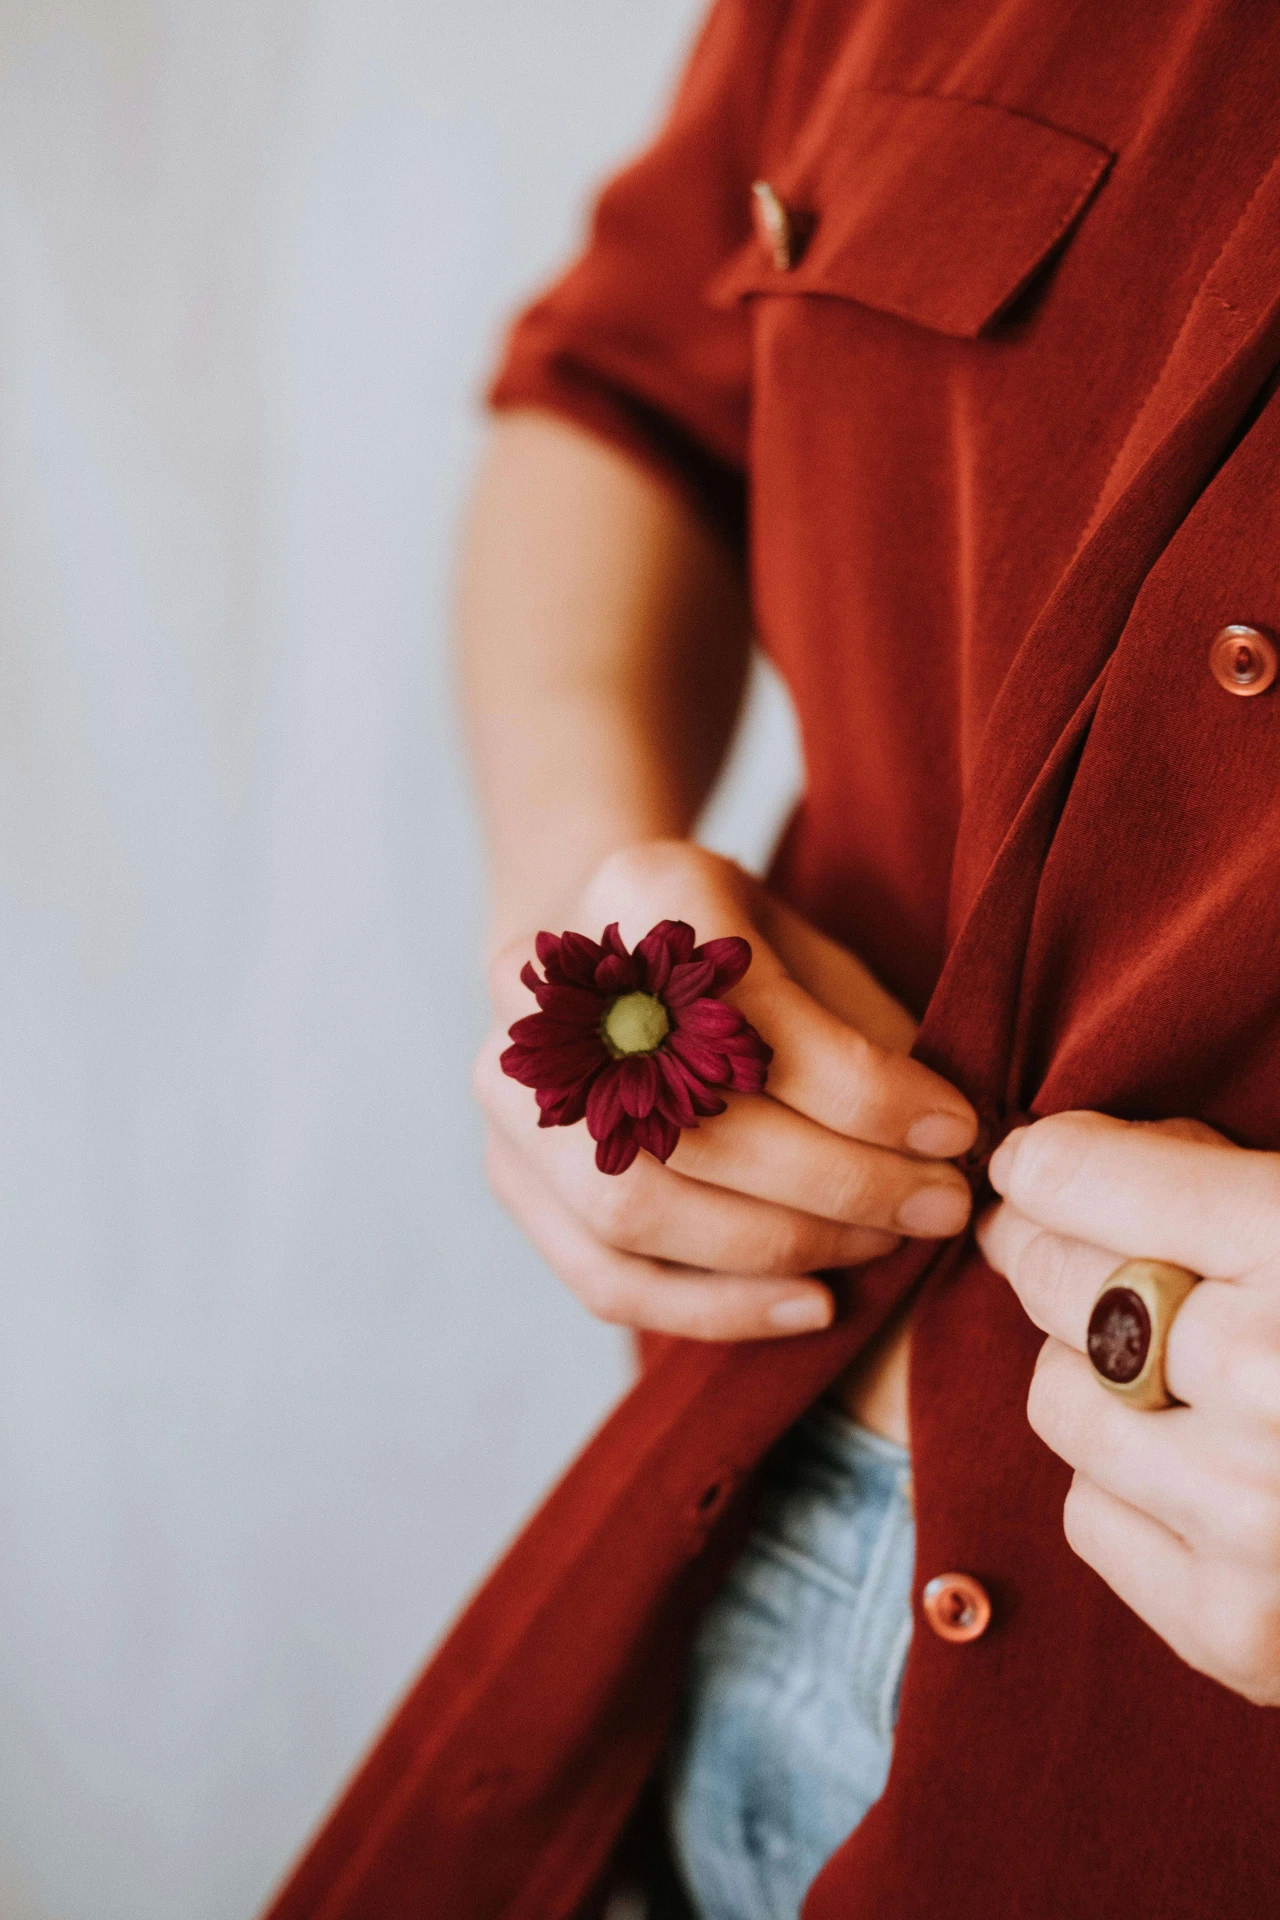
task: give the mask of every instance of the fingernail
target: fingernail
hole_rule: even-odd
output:
[[[810,1294],[785,1298],[767,1310],[766,1318],[771,1325],[783,1332],[796,1332],[814,1330],[828,1325],[832,1316],[832,1305],[829,1299]]]
[[[914,1122],[906,1134],[905,1145],[912,1152],[929,1157],[951,1158],[966,1152],[974,1137],[974,1122],[951,1113],[936,1112],[924,1116]]]
[[[926,1237],[947,1237],[960,1231],[968,1217],[970,1202],[968,1191],[947,1185],[931,1185],[917,1190],[904,1201],[898,1210],[897,1222],[905,1231]]]
[[[992,1156],[988,1169],[988,1179],[997,1192],[1004,1193],[1007,1189],[1021,1139],[1031,1130],[1025,1125],[1012,1130],[999,1145]]]

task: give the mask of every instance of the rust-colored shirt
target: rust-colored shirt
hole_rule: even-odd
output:
[[[1280,688],[1241,700],[1210,671],[1210,644],[1228,622],[1280,634],[1280,253],[1280,9],[1234,0],[718,0],[659,142],[604,193],[584,257],[517,325],[493,393],[498,404],[546,406],[605,436],[683,490],[745,554],[761,638],[792,688],[803,735],[808,788],[774,875],[789,899],[861,955],[924,1020],[918,1051],[975,1100],[991,1147],[1018,1116],[1084,1106],[1133,1117],[1194,1113],[1245,1144],[1280,1148]],[[280,1899],[275,1920],[540,1920],[590,1911],[659,1756],[694,1623],[744,1528],[755,1461],[916,1288],[911,1392],[920,1593],[934,1575],[967,1573],[993,1602],[981,1637],[949,1641],[919,1612],[886,1793],[814,1884],[805,1919],[933,1920],[942,1911],[1069,1920],[1258,1920],[1280,1887],[1280,1717],[1191,1672],[1066,1549],[1060,1518],[1069,1472],[1029,1433],[1024,1400],[1040,1337],[968,1241],[906,1249],[858,1273],[830,1332],[773,1347],[668,1345],[517,1543],[435,1659]]]

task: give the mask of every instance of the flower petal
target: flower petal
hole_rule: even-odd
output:
[[[659,1071],[652,1054],[636,1055],[619,1062],[617,1075],[620,1101],[626,1113],[637,1120],[651,1113],[657,1099],[661,1084]]]
[[[618,1063],[610,1061],[593,1083],[586,1103],[585,1114],[588,1130],[593,1138],[600,1141],[626,1120],[621,1095]]]
[[[603,1174],[617,1175],[625,1172],[637,1157],[639,1146],[634,1130],[635,1123],[625,1122],[597,1143],[595,1161],[597,1167]]]
[[[504,1073],[529,1086],[564,1086],[605,1063],[607,1057],[601,1045],[592,1038],[561,1045],[532,1047],[518,1041],[500,1055],[500,1065]]]
[[[697,1080],[707,1085],[718,1086],[726,1083],[730,1074],[727,1059],[695,1036],[686,1034],[677,1028],[668,1035],[665,1044]]]
[[[715,969],[715,983],[712,991],[717,995],[723,994],[739,982],[751,963],[752,951],[749,943],[740,937],[728,936],[709,941],[695,949],[695,958],[709,961]]]
[[[592,1082],[592,1076],[588,1075],[567,1091],[560,1092],[549,1089],[538,1089],[536,1097],[540,1112],[538,1127],[567,1126],[575,1124],[583,1118]]]
[[[663,922],[666,940],[671,953],[673,966],[686,963],[694,956],[696,937],[694,929],[686,922],[678,920]]]
[[[727,1083],[734,1091],[746,1093],[758,1093],[763,1091],[767,1080],[767,1063],[755,1056],[735,1055],[729,1058],[729,1075]]]
[[[561,1027],[558,1023],[547,1021],[545,1028],[541,1023],[543,1016],[529,1016],[529,1026],[538,1023],[532,1040],[527,1031],[514,1035],[513,1045],[523,1054],[544,1058],[553,1066],[562,1066],[566,1056],[583,1059],[584,1067],[588,1061],[600,1062],[609,1056],[599,1036],[574,1027]],[[527,1023],[520,1021],[515,1025],[524,1029]]]
[[[716,1043],[731,1059],[748,1059],[758,1062],[762,1068],[767,1068],[773,1058],[773,1050],[753,1026],[744,1021],[739,1032],[719,1039]]]
[[[724,1052],[729,1059],[750,1059],[758,1061],[766,1069],[773,1059],[773,1051],[752,1028],[748,1027],[742,1035],[727,1036],[715,1042],[716,1047]]]
[[[709,961],[692,961],[674,966],[663,998],[672,1009],[681,1007],[705,996],[712,988],[715,976],[714,966]]]
[[[709,1117],[725,1111],[726,1103],[714,1089],[715,1083],[708,1084],[686,1064],[674,1056],[669,1056],[673,1071],[683,1076],[689,1102],[696,1116]]]
[[[742,1014],[734,1007],[718,1000],[703,997],[673,1010],[673,1027],[709,1042],[740,1032],[747,1024]]]
[[[595,992],[581,987],[556,984],[540,984],[536,990],[536,996],[540,1009],[560,1020],[579,1027],[594,1028],[599,1026],[605,1011],[601,998]]]
[[[601,996],[613,996],[635,990],[639,983],[638,968],[630,956],[606,955],[597,965],[595,971],[595,984]]]
[[[691,1087],[696,1084],[678,1059],[664,1046],[653,1056],[663,1081],[657,1105],[678,1126],[692,1126],[696,1124],[697,1113],[691,1095]]]
[[[546,930],[538,932],[535,938],[535,949],[537,957],[547,973],[547,977],[554,980],[562,978],[560,956],[562,943],[561,938]],[[525,985],[530,984],[526,978]],[[521,977],[525,979],[523,970]]]
[[[539,1012],[522,1017],[508,1029],[509,1039],[530,1047],[570,1044],[583,1044],[588,1040],[599,1043],[603,1055],[605,1048],[595,1032],[588,1033],[581,1024],[562,1021],[548,1014]]]
[[[641,1147],[665,1161],[683,1128],[725,1110],[720,1090],[754,1093],[763,1088],[773,1052],[738,1010],[717,998],[741,978],[751,960],[749,943],[732,936],[700,945],[687,922],[667,919],[657,922],[630,953],[613,922],[597,942],[575,932],[538,932],[535,945],[546,978],[527,962],[520,973],[540,1010],[513,1023],[501,1061],[503,1072],[536,1092],[540,1126],[572,1125],[584,1117],[597,1145],[597,1164],[614,1173],[626,1169]],[[639,990],[658,993],[670,1011],[671,1028],[658,1051],[615,1060],[603,1039],[602,1024],[609,1002],[620,994]]]
[[[728,1083],[735,1091],[757,1093],[764,1089],[773,1052],[754,1027],[744,1020],[738,1032],[719,1039],[715,1043],[725,1054],[728,1067]]]
[[[682,957],[684,942],[682,930],[692,932],[681,922],[664,919],[656,924],[637,945],[633,954],[644,970],[643,984],[653,993],[662,993],[673,967]]]
[[[559,963],[566,980],[570,983],[588,987],[592,984],[595,967],[602,956],[602,950],[598,943],[579,933],[567,931],[561,937]]]
[[[672,1153],[679,1138],[680,1129],[658,1112],[654,1111],[644,1118],[634,1122],[634,1137],[638,1144],[660,1161],[665,1163]]]

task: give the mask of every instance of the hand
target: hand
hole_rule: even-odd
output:
[[[1009,1278],[1031,1319],[1050,1335],[1039,1357],[1027,1411],[1034,1431],[1076,1471],[1064,1511],[1070,1547],[1189,1664],[1258,1704],[1280,1704],[1280,1155],[1240,1149],[1197,1121],[1131,1125],[1093,1113],[1069,1113],[1044,1119],[1007,1137],[991,1161],[991,1181],[1004,1200],[979,1223],[978,1240],[990,1265]],[[1122,1260],[1133,1256],[1166,1260],[1205,1276],[1175,1316],[1165,1357],[1169,1388],[1184,1405],[1153,1413],[1131,1409],[1101,1386],[1084,1354],[1086,1324],[1095,1294]]]
[[[507,1026],[532,1008],[518,971],[532,953],[534,931],[499,954],[491,969],[497,1022],[477,1062],[476,1090],[488,1122],[488,1171],[493,1188],[549,1264],[596,1316],[634,1328],[715,1340],[744,1340],[814,1330],[832,1319],[833,1298],[812,1272],[862,1263],[891,1250],[903,1233],[935,1238],[959,1232],[969,1215],[970,1189],[946,1159],[968,1149],[977,1121],[964,1096],[905,1053],[915,1034],[912,1018],[851,955],[803,921],[734,865],[685,842],[652,842],[609,857],[593,877],[567,924],[594,937],[615,918],[630,945],[662,917],[685,918],[703,940],[733,934],[748,938],[754,955],[747,976],[729,996],[775,1051],[766,1095],[729,1095],[727,1112],[684,1133],[665,1167],[645,1153],[620,1177],[597,1173],[585,1127],[538,1131],[534,1095],[500,1073]]]

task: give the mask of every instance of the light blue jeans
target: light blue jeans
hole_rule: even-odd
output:
[[[769,1458],[755,1530],[699,1629],[667,1781],[673,1856],[699,1920],[795,1920],[813,1878],[882,1792],[889,1765],[901,1678],[910,1639],[914,1543],[909,1454],[820,1402],[787,1434]]]

